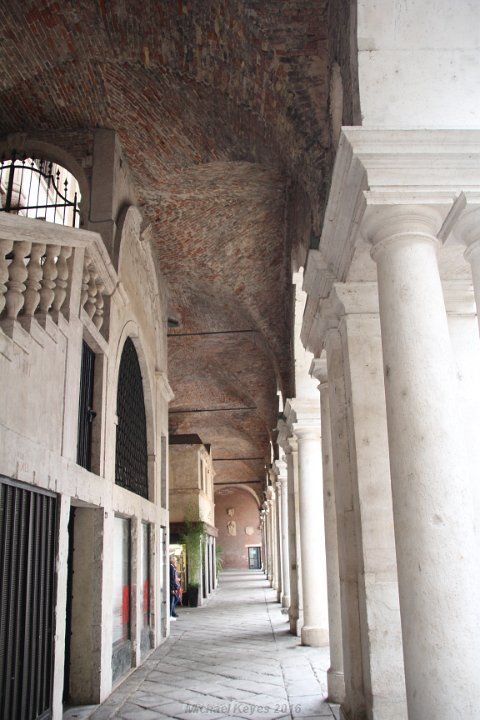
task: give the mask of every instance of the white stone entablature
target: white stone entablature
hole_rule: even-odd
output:
[[[398,212],[399,206],[417,208],[420,213],[430,212],[436,217],[432,231],[444,242],[438,259],[442,279],[469,278],[470,270],[457,243],[462,240],[462,217],[477,207],[480,196],[480,130],[378,130],[359,127],[344,127],[338,149],[324,224],[318,251],[309,251],[304,278],[304,288],[308,294],[302,330],[302,340],[307,348],[318,355],[321,349],[323,328],[318,326],[318,303],[329,295],[334,282],[355,281],[376,281],[375,263],[371,260],[367,225],[379,213]],[[454,203],[462,192],[466,195],[465,209]]]

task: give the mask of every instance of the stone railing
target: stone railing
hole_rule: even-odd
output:
[[[48,317],[57,323],[60,315],[68,321],[72,315],[79,316],[83,307],[98,331],[103,325],[104,297],[112,294],[117,284],[117,276],[99,234],[15,216],[1,214],[0,219],[0,323],[5,333],[10,334],[16,323],[20,323],[26,331],[30,330],[33,320],[44,326]]]

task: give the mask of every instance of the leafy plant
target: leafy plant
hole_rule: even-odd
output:
[[[185,511],[184,529],[181,538],[181,542],[186,546],[187,580],[187,587],[198,588],[201,583],[202,555],[202,550],[206,535],[204,523],[198,519],[198,510],[191,506],[188,506]]]
[[[223,547],[217,544],[215,548],[215,555],[216,571],[217,579],[219,575],[223,568]]]

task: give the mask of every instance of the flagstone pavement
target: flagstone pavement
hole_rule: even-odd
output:
[[[177,621],[171,624],[171,637],[120,684],[102,705],[67,711],[63,720],[108,720],[115,718],[126,720],[220,720],[224,718],[248,718],[252,720],[319,719],[340,720],[339,707],[326,702],[326,671],[329,665],[328,648],[310,648],[301,646],[299,639],[288,632],[288,616],[282,613],[274,591],[261,571],[223,571],[218,588],[202,608],[179,608]]]

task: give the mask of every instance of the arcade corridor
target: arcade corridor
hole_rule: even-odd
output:
[[[301,647],[299,639],[289,634],[287,621],[275,599],[275,591],[271,589],[261,571],[231,571],[222,573],[219,588],[206,606],[196,609],[180,608],[178,621],[174,624],[170,639],[154,652],[146,662],[115,690],[106,702],[97,709],[83,710],[81,714],[73,709],[65,715],[65,720],[89,717],[93,720],[120,718],[124,720],[157,720],[194,718],[213,720],[224,718],[263,718],[267,720],[290,718],[338,718],[337,706],[330,706],[324,700],[326,693],[326,671],[329,663],[328,648]]]

